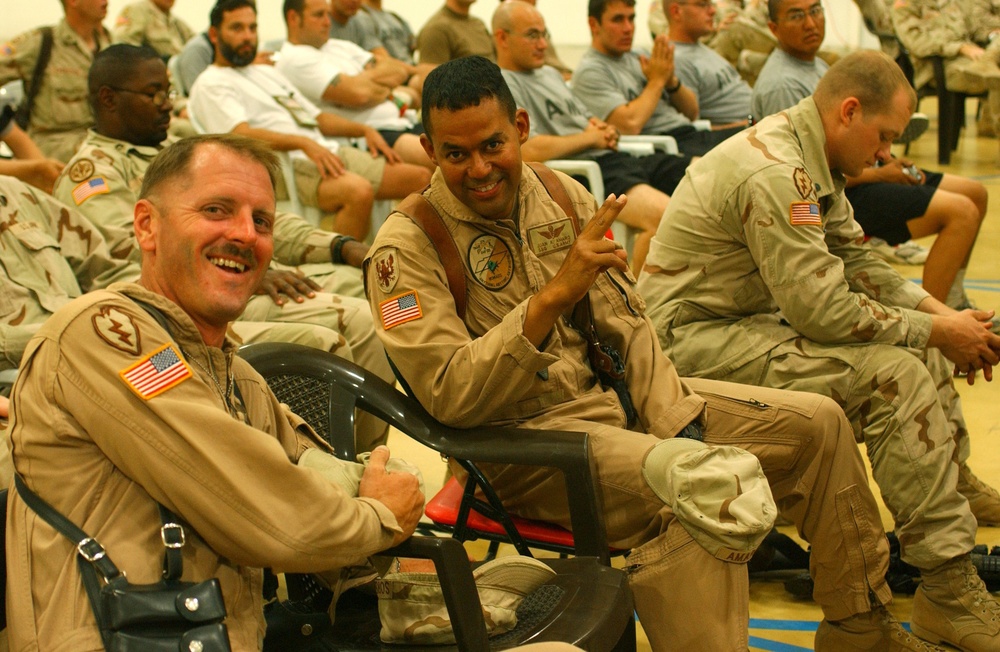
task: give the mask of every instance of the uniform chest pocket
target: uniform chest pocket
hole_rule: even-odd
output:
[[[15,239],[13,243],[6,237],[9,250],[17,260],[16,264],[6,264],[8,275],[15,281],[33,289],[40,284],[48,287],[47,276],[56,276],[57,270],[68,268],[68,264],[62,254],[60,242],[33,223],[17,223],[11,225],[6,232]]]

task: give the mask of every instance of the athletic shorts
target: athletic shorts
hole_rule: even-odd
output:
[[[667,194],[672,194],[682,178],[691,161],[691,156],[665,154],[659,151],[647,156],[636,156],[622,152],[612,151],[595,159],[601,169],[606,193],[620,195],[639,184],[647,184]],[[604,197],[597,200],[603,201]]]
[[[910,240],[912,236],[907,225],[908,221],[924,215],[943,175],[940,173],[921,170],[925,176],[925,184],[913,185],[894,183],[876,183],[864,184],[846,189],[845,193],[853,208],[856,221],[860,224],[866,235],[880,238],[887,241],[890,245],[896,245]]]
[[[400,136],[407,134],[422,135],[424,131],[422,124],[417,124],[405,130],[385,130],[379,129],[378,131],[386,141],[389,146],[393,147]]]

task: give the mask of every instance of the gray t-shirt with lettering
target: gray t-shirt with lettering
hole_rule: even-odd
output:
[[[699,118],[709,120],[715,124],[723,124],[746,120],[750,112],[752,89],[741,77],[735,67],[716,52],[703,44],[697,43],[675,43],[674,59],[676,73],[681,82],[692,90],[697,97],[699,109]]]

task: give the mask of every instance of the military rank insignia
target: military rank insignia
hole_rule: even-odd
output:
[[[423,315],[416,290],[412,290],[379,303],[379,312],[382,323],[383,329],[387,331],[401,324],[421,318]]]
[[[144,400],[148,400],[179,384],[193,375],[190,367],[183,359],[180,354],[172,343],[168,343],[137,362],[118,373],[128,387],[137,395]]]
[[[822,226],[820,208],[818,203],[802,201],[804,202],[793,202],[790,206],[790,221],[793,226]]]

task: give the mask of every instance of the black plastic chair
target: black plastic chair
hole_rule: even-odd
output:
[[[545,641],[566,641],[588,650],[635,650],[635,625],[632,599],[624,572],[607,566],[609,556],[603,517],[594,482],[588,440],[585,434],[505,428],[452,429],[437,422],[414,400],[360,367],[328,353],[293,344],[265,343],[244,346],[239,353],[265,378],[277,397],[327,439],[341,457],[354,458],[354,408],[370,412],[427,447],[471,465],[471,461],[554,467],[564,472],[578,556],[571,559],[543,559],[558,575],[524,600],[519,610],[516,630],[487,641],[480,606],[465,549],[458,540],[415,536],[390,555],[433,558],[459,645],[452,647],[434,646],[433,650],[471,650],[504,649],[522,644]],[[317,649],[399,649],[378,642],[379,624],[374,602],[340,599],[332,634],[323,637],[333,645]]]

